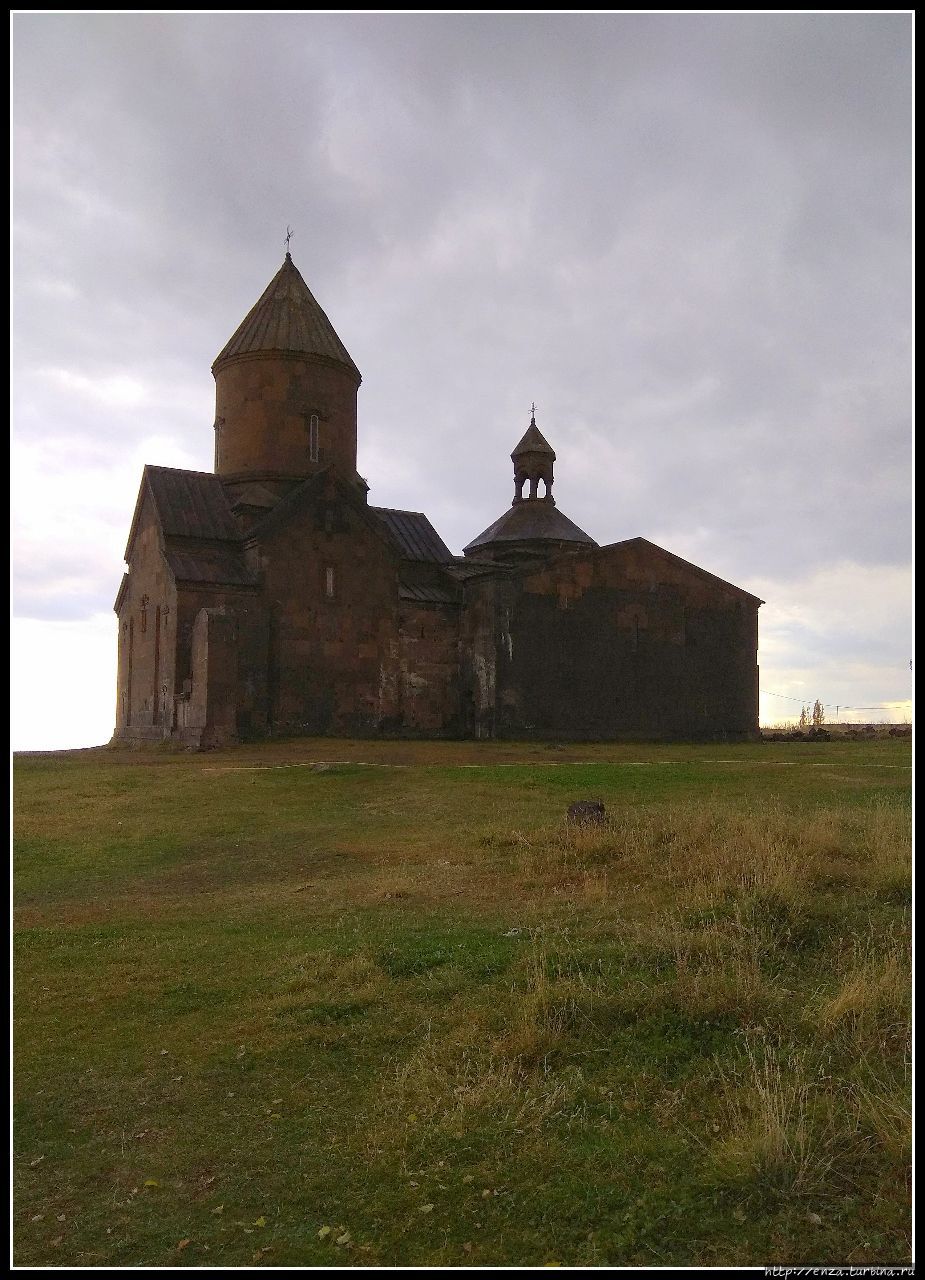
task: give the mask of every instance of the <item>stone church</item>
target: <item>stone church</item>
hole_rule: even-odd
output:
[[[590,739],[645,738],[746,738],[757,734],[757,597],[639,537],[601,546],[558,508],[553,496],[555,453],[533,418],[513,449],[513,504],[456,556],[422,513],[370,506],[367,483],[357,472],[357,396],[361,373],[287,253],[283,265],[212,364],[216,393],[214,473],[145,466],[125,554],[127,566],[114,606],[119,620],[116,742],[140,743],[169,738],[198,749],[265,735],[319,734]]]

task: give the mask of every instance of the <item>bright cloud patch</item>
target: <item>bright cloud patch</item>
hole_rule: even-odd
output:
[[[111,606],[123,571],[123,554],[145,461],[157,460],[158,465],[192,468],[191,454],[172,438],[148,437],[114,461],[104,452],[96,453],[67,438],[14,442],[12,453],[13,491],[13,609],[18,617],[57,619],[84,619]]]
[[[148,389],[135,379],[124,375],[120,375],[98,378],[92,378],[64,369],[49,369],[43,371],[47,377],[55,381],[66,391],[79,393],[101,402],[107,406],[118,408],[132,408],[143,404],[149,397]]]
[[[115,714],[117,622],[114,615],[101,614],[80,622],[43,622],[32,619],[13,619],[11,637],[11,740],[13,750],[42,750],[79,748],[107,743],[112,735]]]
[[[762,725],[798,718],[801,703],[824,702],[828,718],[855,721],[901,721],[911,714],[911,584],[909,570],[889,566],[874,568],[845,563],[820,570],[796,582],[764,581],[750,587],[767,601],[759,612],[760,718]]]

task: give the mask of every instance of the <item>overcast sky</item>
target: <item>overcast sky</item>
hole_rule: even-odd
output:
[[[214,393],[210,364],[283,261],[288,223],[294,260],[360,369],[359,465],[375,505],[423,510],[455,553],[503,512],[513,496],[511,453],[537,403],[537,424],[557,451],[556,496],[561,510],[602,544],[641,535],[760,596],[762,722],[781,721],[818,697],[843,719],[904,719],[910,694],[911,420],[911,15],[185,15],[27,14],[13,16],[13,526],[14,748],[81,746],[107,741],[115,719],[116,626],[112,608],[143,463],[212,470]]]

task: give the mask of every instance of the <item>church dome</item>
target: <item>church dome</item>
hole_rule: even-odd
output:
[[[284,263],[213,363],[213,372],[234,358],[266,353],[291,353],[314,357],[348,367],[360,383],[360,373],[327,316],[312,294],[287,251]]]
[[[308,478],[331,464],[352,480],[356,479],[357,395],[362,379],[357,367],[287,252],[285,261],[211,366],[216,386],[215,445],[215,471],[227,481],[259,481],[285,485]]]
[[[502,552],[506,543],[513,550],[512,544],[536,543],[536,550],[552,550],[556,544],[565,543],[594,547],[598,544],[552,504],[542,499],[534,500],[525,499],[509,509],[496,521],[464,548],[464,554],[477,553],[493,547]]]

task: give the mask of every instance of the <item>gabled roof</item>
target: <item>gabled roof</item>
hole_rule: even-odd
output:
[[[637,537],[598,548],[603,552],[636,546],[644,550],[654,552],[663,558],[701,577],[755,601],[760,605],[766,602],[744,589],[690,562],[643,537]]]
[[[430,584],[423,585],[411,583],[399,579],[399,595],[401,599],[424,603],[459,604],[459,591],[450,585]]]
[[[509,575],[514,571],[511,566],[489,559],[483,560],[461,556],[454,556],[452,563],[445,566],[445,570],[450,577],[457,581],[464,582],[475,577],[490,575]]]
[[[570,520],[551,502],[541,499],[521,501],[513,505],[497,520],[464,548],[464,553],[500,542],[506,543],[539,542],[569,542],[593,548],[597,545],[593,539]]]
[[[596,557],[640,551],[672,563],[699,578],[754,601],[759,605],[764,604],[763,600],[752,593],[690,562],[643,537],[636,537],[615,543],[591,547],[591,553]],[[524,572],[534,572],[533,567],[528,567]]]
[[[419,512],[369,507],[370,511],[376,515],[384,525],[393,544],[403,559],[444,563],[453,561],[452,554],[424,514]]]
[[[237,357],[258,353],[281,352],[307,354],[347,366],[360,382],[360,373],[327,316],[314,297],[287,252],[283,265],[217,357],[212,366],[214,372],[223,363]]]
[[[165,554],[167,562],[177,582],[207,583],[226,586],[257,586],[257,578],[247,566],[241,549],[229,546],[216,548],[198,548],[191,550],[168,549]]]
[[[523,571],[523,564],[516,564],[509,560],[480,559],[477,554],[468,560],[462,557],[455,558],[453,564],[445,566],[445,572],[448,578],[454,581],[464,588],[470,582],[488,579],[507,579],[515,577],[518,573]]]
[[[334,484],[343,498],[349,502],[355,514],[387,544],[391,546],[390,540],[380,521],[365,501],[365,482],[358,475],[354,483],[333,466],[328,465],[295,486],[261,519],[249,529],[244,536],[247,541],[258,540],[278,526],[286,523],[303,504],[313,496],[324,492],[326,485]]]
[[[279,493],[259,481],[253,481],[245,484],[236,483],[228,496],[232,509],[236,510],[240,507],[248,507],[268,510],[275,506],[280,499]]]
[[[213,474],[150,466],[145,466],[125,556],[129,561],[140,515],[147,496],[153,501],[156,516],[165,540],[164,557],[177,582],[208,583],[223,586],[252,587],[257,586],[257,579],[245,562],[241,535],[233,516],[221,480]],[[117,612],[130,580],[125,574],[115,605]]]
[[[164,537],[186,537],[212,541],[240,542],[240,534],[221,481],[215,474],[146,465],[144,471],[124,557],[129,558],[145,494],[151,493]]]
[[[168,536],[191,537],[214,540],[238,541],[240,537],[221,479],[214,474],[159,467],[147,466],[145,470],[159,513],[164,534]]]

